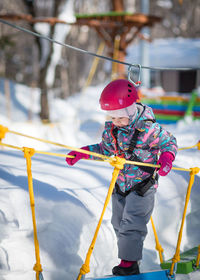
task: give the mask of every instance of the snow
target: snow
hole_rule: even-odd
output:
[[[40,255],[44,279],[53,280],[67,280],[76,279],[94,234],[112,176],[113,167],[107,163],[96,161],[81,161],[72,167],[66,165],[64,157],[36,154],[32,158],[32,169],[38,237],[40,248]],[[71,146],[76,147],[99,142],[104,122],[106,117],[99,107],[98,101],[103,85],[89,88],[82,93],[78,93],[64,101],[57,98],[51,94],[50,99],[52,124],[43,125],[38,118],[39,106],[39,90],[35,89],[32,100],[32,121],[27,121],[30,108],[30,99],[31,89],[21,85],[11,84],[11,117],[7,117],[5,96],[3,94],[3,80],[0,85],[0,124],[5,126],[14,131]],[[0,151],[0,273],[0,279],[7,280],[19,280],[35,279],[35,273],[32,269],[35,263],[35,257],[31,211],[30,207],[25,159],[21,151],[2,147]],[[189,180],[189,172],[172,170],[168,177],[160,177],[160,183],[156,197],[156,202],[153,217],[160,243],[164,249],[164,255],[166,259],[170,258],[174,255],[184,204],[185,197]],[[90,262],[90,273],[85,277],[101,276],[110,274],[112,267],[118,263],[116,239],[110,222],[111,214],[111,206],[109,202]],[[200,195],[198,174],[195,179],[188,208],[181,247],[181,252],[196,246],[200,243],[199,236]],[[165,127],[176,136],[180,147],[195,145],[199,140],[199,121],[181,122]],[[17,135],[7,133],[3,142],[21,147],[25,146],[39,150],[66,154],[68,150]],[[149,233],[145,241],[143,259],[140,266],[142,272],[159,269],[159,258],[155,248],[155,242],[150,222],[148,228]],[[173,166],[183,168],[200,167],[199,150],[193,149],[180,151]],[[197,280],[200,276],[200,272],[195,272],[188,275],[176,275],[178,280],[186,279]]]

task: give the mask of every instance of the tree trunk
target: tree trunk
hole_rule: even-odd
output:
[[[43,122],[49,122],[49,109],[48,96],[48,92],[47,88],[43,88],[42,90],[41,88],[41,98],[40,96],[41,108],[40,117]]]
[[[9,120],[11,120],[11,104],[10,89],[10,85],[9,80],[5,78],[4,81],[4,89],[5,93],[6,105],[6,113]]]
[[[124,0],[112,0],[113,11],[119,11],[117,12],[121,11],[124,11]]]
[[[54,49],[53,43],[49,42],[48,41],[49,47],[49,49],[48,54],[45,61],[39,70],[39,74],[38,85],[41,90],[41,99],[40,97],[41,105],[41,109],[40,116],[41,120],[46,121],[44,122],[49,121],[50,117],[49,107],[48,98],[48,88],[46,82],[46,78],[49,66],[50,66],[51,59],[53,52],[53,47]],[[56,18],[58,15],[59,10],[59,6],[62,4],[62,0],[55,0],[51,3],[53,3],[52,14],[51,16]],[[37,15],[36,14],[33,2],[29,2],[25,1],[24,2],[27,6],[29,13],[35,17]],[[41,39],[37,37],[35,37],[36,43],[38,47],[39,55],[39,57],[40,63],[43,58],[42,57],[42,49],[43,45],[41,43]],[[48,36],[52,39],[55,31],[55,25],[51,25],[50,27],[50,31]],[[34,24],[31,24],[31,27],[34,32],[36,32],[35,29]]]

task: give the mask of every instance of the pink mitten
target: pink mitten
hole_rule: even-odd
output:
[[[170,171],[172,167],[172,163],[174,159],[174,155],[172,153],[168,152],[165,152],[161,154],[157,163],[157,164],[161,165],[160,170],[159,168],[158,174],[162,176],[166,176]]]
[[[87,154],[82,153],[74,151],[72,151],[69,153],[67,154],[75,157],[74,158],[70,158],[66,157],[66,161],[69,165],[73,166],[75,163],[81,159],[88,159],[89,157],[89,155]],[[82,147],[81,149],[89,151],[89,150],[88,146],[84,146],[86,147]]]

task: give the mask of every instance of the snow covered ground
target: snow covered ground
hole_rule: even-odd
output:
[[[44,280],[71,280],[76,278],[83,263],[94,233],[105,199],[111,178],[113,168],[107,163],[82,160],[73,167],[66,165],[65,158],[36,154],[32,158],[32,169],[37,225],[41,262],[43,269]],[[51,96],[50,100],[52,124],[42,125],[37,116],[39,109],[39,92],[35,90],[31,104],[33,112],[33,121],[27,121],[27,117],[30,106],[30,89],[19,85],[12,85],[11,95],[12,99],[10,120],[7,115],[4,94],[0,91],[0,124],[6,126],[11,130],[72,146],[79,147],[100,141],[105,115],[99,110],[98,99],[103,86],[91,87],[81,94],[77,94],[66,101],[62,101]],[[26,168],[26,162],[21,151],[5,148],[0,148],[0,280],[20,280],[35,279],[35,273],[32,269],[35,263],[35,255],[33,237],[32,221],[29,198]],[[172,170],[168,177],[160,177],[160,185],[156,197],[156,203],[153,217],[160,243],[164,249],[164,255],[166,259],[170,258],[174,255],[184,204],[189,178],[189,172]],[[111,273],[112,267],[118,263],[116,241],[114,233],[110,223],[111,211],[111,206],[109,203],[90,262],[90,273],[85,277],[102,276]],[[200,202],[200,173],[195,178],[188,209],[181,247],[181,251],[189,249],[200,244]],[[179,148],[194,145],[200,140],[200,122],[181,121],[175,125],[168,126],[167,129],[177,137]],[[143,259],[141,263],[141,271],[159,270],[159,260],[151,226],[149,222],[149,233],[145,241]],[[67,150],[48,144],[41,143],[37,141],[8,133],[3,142],[21,147],[26,146],[40,150],[66,154]],[[180,151],[173,166],[186,168],[195,167],[200,167],[200,151],[193,149]],[[195,272],[188,275],[177,275],[177,280],[188,279],[195,280],[200,279],[200,272]]]

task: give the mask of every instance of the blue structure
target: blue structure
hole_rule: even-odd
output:
[[[87,278],[87,280],[169,280],[168,274],[169,276],[169,270],[163,270],[161,271],[154,271],[143,273],[137,275],[123,276],[106,276],[99,278]],[[170,276],[170,279],[175,279],[175,277],[174,276]]]

